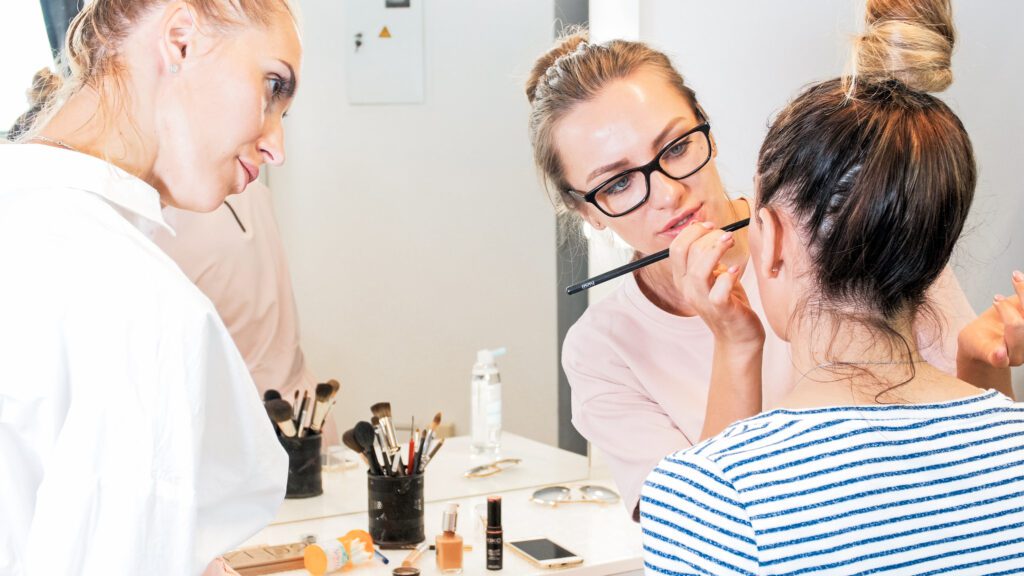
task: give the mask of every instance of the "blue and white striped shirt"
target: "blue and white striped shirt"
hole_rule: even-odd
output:
[[[776,410],[736,423],[716,437],[665,458],[648,477],[640,498],[646,574],[754,575],[955,574],[1024,574],[1024,405],[993,391],[945,403]]]

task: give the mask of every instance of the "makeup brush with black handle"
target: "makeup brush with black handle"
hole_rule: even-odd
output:
[[[361,451],[367,459],[372,473],[379,476],[382,475],[382,471],[374,451],[374,441],[376,434],[372,425],[368,422],[360,421],[353,427],[355,439],[361,449]]]
[[[625,274],[654,263],[665,259],[669,257],[669,249],[665,249],[586,280],[580,283],[569,286],[565,289],[568,295],[573,295],[597,285]],[[749,224],[749,218],[725,225],[721,230],[728,232],[739,230]]]

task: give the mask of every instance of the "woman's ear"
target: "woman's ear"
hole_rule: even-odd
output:
[[[197,30],[196,19],[187,3],[178,1],[170,3],[165,7],[163,17],[161,21],[161,56],[166,70],[173,74],[180,71],[191,51],[197,36]]]
[[[584,203],[579,207],[578,211],[581,217],[593,228],[597,230],[602,230],[606,228],[606,224],[603,222],[599,213],[593,206]]]
[[[782,271],[785,264],[782,258],[783,235],[784,235],[782,224],[777,213],[769,207],[762,207],[757,212],[757,218],[759,223],[761,240],[759,248],[760,276],[764,278],[777,278]]]

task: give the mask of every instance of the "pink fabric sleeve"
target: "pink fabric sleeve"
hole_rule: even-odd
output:
[[[628,511],[632,513],[638,502],[641,488],[647,476],[664,456],[690,446],[690,442],[673,423],[662,407],[642,390],[634,388],[626,382],[632,383],[636,378],[614,353],[598,339],[581,336],[570,331],[564,344],[562,362],[572,390],[572,423],[579,432],[599,450],[605,459]]]

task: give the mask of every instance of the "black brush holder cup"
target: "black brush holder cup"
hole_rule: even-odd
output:
[[[323,493],[322,484],[321,452],[322,438],[321,434],[309,434],[303,437],[295,437],[279,436],[280,440],[289,457],[289,466],[286,493],[286,498],[305,498],[318,496]]]
[[[411,476],[389,477],[368,474],[368,500],[369,532],[372,538],[381,548],[390,549],[410,547],[425,540],[424,531],[424,479],[423,474]]]

